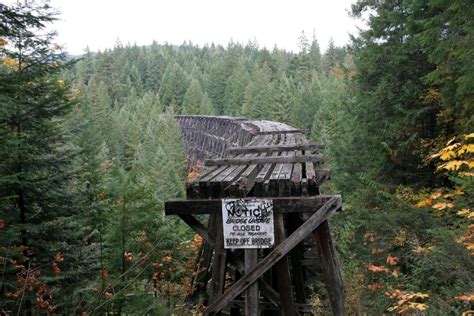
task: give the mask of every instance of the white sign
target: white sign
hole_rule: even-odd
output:
[[[224,243],[224,248],[228,249],[243,248],[241,249],[256,248],[271,248],[274,244],[273,204],[272,200],[264,199],[245,200],[241,199],[222,199],[222,206],[223,229]]]

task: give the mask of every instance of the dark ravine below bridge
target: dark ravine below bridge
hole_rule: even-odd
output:
[[[262,312],[266,315],[294,315],[311,311],[309,287],[316,278],[323,276],[334,315],[345,315],[342,279],[333,241],[327,220],[333,213],[341,209],[341,196],[320,195],[319,187],[330,175],[329,171],[321,168],[323,160],[320,152],[325,146],[309,143],[303,130],[296,129],[284,123],[261,120],[249,120],[243,118],[181,115],[176,117],[181,129],[186,154],[191,163],[202,162],[199,174],[186,183],[186,200],[166,201],[165,214],[180,216],[182,220],[204,239],[204,243],[200,251],[196,277],[192,281],[193,293],[187,298],[192,304],[203,303],[206,307],[205,314],[258,315]],[[245,202],[261,199],[271,200],[273,204],[274,246],[264,249],[225,249],[224,244],[222,200],[236,197]],[[194,215],[210,214],[206,224],[201,223]]]

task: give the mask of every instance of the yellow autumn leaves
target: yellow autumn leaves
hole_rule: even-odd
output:
[[[4,65],[7,69],[11,70],[15,70],[18,69],[18,61],[14,59],[9,58],[2,60],[2,65]]]
[[[430,297],[430,295],[425,293],[410,292],[405,294],[401,290],[396,294],[399,294],[399,298],[397,302],[391,307],[387,309],[390,312],[394,312],[398,314],[402,314],[417,311],[423,311],[427,310],[429,306],[427,304],[419,302],[419,300],[425,299]]]
[[[454,202],[448,201],[454,198],[458,195],[463,195],[464,191],[457,189],[451,193],[443,194],[443,190],[440,189],[430,195],[427,199],[423,200],[416,204],[416,207],[420,208],[429,206],[436,210],[442,210],[452,208],[455,206]],[[444,200],[437,200],[441,198]]]
[[[456,143],[456,138],[452,138],[439,152],[430,156],[429,160],[438,159],[442,162],[436,169],[441,171],[445,170],[453,172],[461,179],[474,176],[474,145],[473,141],[474,137],[474,133],[463,135]],[[457,202],[456,197],[466,194],[463,190],[463,184],[450,193],[443,193],[443,189],[439,189],[423,200],[416,204],[417,208],[430,207],[439,212],[443,211],[445,212],[451,209],[455,210]],[[474,219],[474,212],[467,207],[463,207],[456,211],[456,215],[463,218],[463,222],[462,226],[466,228],[463,234],[458,237],[456,241],[464,246],[468,250],[470,255],[474,257],[474,225],[472,222]]]
[[[16,71],[20,70],[19,63],[20,62],[16,59],[12,58],[5,58],[5,56],[4,55],[2,59],[0,56],[0,65],[4,66],[7,69],[11,71]],[[0,38],[0,47],[2,47],[6,46],[11,43],[9,43],[5,38]],[[51,48],[51,52],[55,52],[61,48],[58,44],[53,44]],[[54,61],[49,65],[52,67],[58,67],[59,65],[58,61]],[[23,61],[22,59],[22,64],[23,66],[28,63],[29,60],[25,55]]]
[[[455,138],[451,139],[446,145],[446,146],[437,153],[431,156],[430,155],[430,159],[435,159],[437,158],[445,162],[438,166],[437,170],[444,169],[450,171],[460,171],[458,176],[474,176],[474,172],[471,171],[474,167],[474,158],[472,157],[474,153],[474,143],[467,143],[474,138],[474,133],[470,133],[463,136],[464,143],[460,142],[454,143]],[[465,170],[459,170],[463,168],[463,165]]]
[[[5,67],[10,70],[17,70],[18,68],[18,61],[14,59],[10,58],[6,58],[4,59],[0,59],[0,63]],[[8,45],[8,41],[6,39],[2,38],[0,38],[0,47],[2,47]]]
[[[468,208],[465,208],[461,209],[461,210],[457,212],[457,215],[461,216],[466,217],[469,219],[473,219],[474,221],[474,212],[470,211]]]
[[[367,286],[370,291],[377,291],[385,288],[384,294],[392,300],[397,300],[392,306],[387,309],[387,311],[399,314],[409,314],[418,311],[426,311],[429,307],[429,305],[421,301],[430,297],[428,293],[412,292],[414,291],[406,292],[400,289],[395,289],[389,285],[388,287],[378,283],[374,283]],[[383,273],[390,274],[397,280],[399,268],[394,267],[392,272],[388,267],[369,264],[366,270],[376,273]],[[393,267],[397,265],[400,258],[395,256],[388,255],[386,259],[386,263]]]
[[[460,189],[457,189],[450,193],[444,194],[442,188],[433,193],[427,198],[423,200],[416,204],[416,207],[420,208],[425,207],[430,207],[438,212],[445,211],[452,209],[456,207],[456,202],[455,198],[460,195],[464,195],[466,193]],[[474,256],[474,224],[468,222],[474,220],[474,212],[468,208],[464,207],[456,212],[456,215],[467,219],[467,229],[456,241],[461,244],[469,251],[471,256]]]

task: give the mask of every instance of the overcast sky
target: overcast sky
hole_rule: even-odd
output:
[[[87,46],[93,51],[102,50],[113,47],[117,40],[125,44],[149,45],[154,40],[163,43],[179,44],[189,40],[200,46],[213,42],[225,45],[231,40],[243,43],[256,39],[260,46],[264,46],[271,49],[276,45],[280,48],[296,51],[298,38],[302,30],[310,40],[314,30],[323,52],[331,36],[339,47],[349,42],[349,33],[357,34],[356,21],[349,16],[350,7],[354,0],[186,0],[58,0],[51,0],[51,5],[62,12],[61,21],[56,22],[55,28],[59,34],[57,41],[65,46],[67,51],[72,54],[81,54]]]

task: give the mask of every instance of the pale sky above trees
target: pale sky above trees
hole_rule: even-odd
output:
[[[51,5],[61,10],[61,21],[57,21],[53,27],[58,31],[58,42],[66,47],[67,52],[74,54],[81,54],[87,46],[93,51],[102,50],[113,47],[118,40],[124,44],[149,45],[154,40],[178,45],[189,40],[201,46],[207,43],[226,44],[230,41],[245,43],[256,39],[260,47],[264,46],[271,49],[276,45],[280,48],[297,51],[298,38],[303,30],[310,40],[314,30],[323,52],[331,36],[334,40],[336,45],[341,46],[349,42],[349,33],[357,34],[356,24],[360,23],[351,18],[348,13],[354,0],[258,0],[173,0],[163,1],[137,0],[133,1],[121,0],[83,0],[79,1],[51,0]]]

